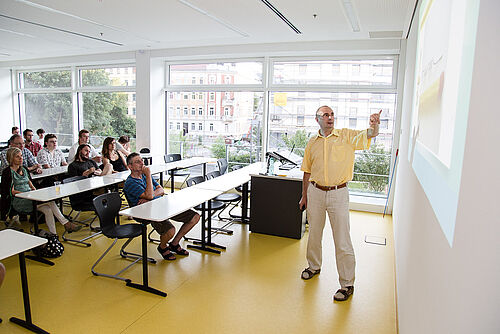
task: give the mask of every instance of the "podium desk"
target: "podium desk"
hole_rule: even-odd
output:
[[[25,257],[24,252],[31,249],[44,244],[47,243],[47,239],[35,236],[14,230],[10,229],[0,230],[0,260],[18,254],[19,258],[19,263],[23,296],[25,316],[25,320],[14,317],[10,317],[10,321],[19,325],[35,333],[49,333],[32,323],[32,319],[30,306]]]
[[[299,207],[299,203],[302,193],[302,178],[295,175],[289,177],[283,176],[272,176],[256,174],[251,174],[252,189],[250,199],[250,231],[252,232],[297,239],[301,239],[305,231],[306,211],[301,211]]]

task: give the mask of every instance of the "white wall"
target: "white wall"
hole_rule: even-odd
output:
[[[11,76],[11,71],[7,69],[0,69],[0,116],[2,120],[0,123],[0,141],[6,141],[10,138],[11,134],[11,129],[15,122],[14,119],[13,105],[11,91],[12,93]]]
[[[500,133],[498,115],[498,83],[500,76],[500,66],[498,59],[500,48],[498,41],[500,2],[496,0],[481,0],[470,106],[458,210],[453,246],[449,246],[424,192],[408,162],[408,146],[414,74],[416,35],[416,17],[407,46],[407,56],[400,153],[393,217],[395,233],[396,275],[399,334],[415,333],[500,333],[500,218],[497,212],[500,202],[498,194],[500,187],[499,167],[500,161],[497,139]]]

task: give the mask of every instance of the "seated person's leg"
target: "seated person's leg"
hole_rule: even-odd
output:
[[[0,265],[0,287],[4,279],[6,272],[6,270],[3,264],[1,262]]]
[[[168,241],[174,236],[175,232],[175,228],[170,221],[166,220],[161,222],[152,222],[151,224],[156,231],[157,231],[160,236],[160,244],[157,249],[164,259],[169,260],[175,260],[176,258],[174,254],[172,254],[168,247]]]
[[[197,224],[200,219],[200,215],[193,210],[188,210],[171,218],[176,221],[178,221],[183,223],[179,231],[172,241],[170,242],[169,249],[177,254],[182,255],[187,255],[189,254],[186,250],[181,248],[179,243],[182,237],[186,234]]]

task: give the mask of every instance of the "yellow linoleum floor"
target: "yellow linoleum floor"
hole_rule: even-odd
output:
[[[65,254],[54,261],[57,265],[50,267],[27,259],[28,273],[33,322],[51,333],[319,333],[396,333],[396,321],[392,217],[360,212],[351,212],[351,232],[357,260],[355,293],[348,302],[333,302],[333,294],[338,288],[331,231],[326,223],[323,246],[323,266],[321,274],[308,281],[303,281],[299,276],[306,264],[305,257],[307,233],[299,240],[250,233],[247,225],[233,225],[234,236],[218,235],[212,240],[229,248],[219,255],[191,250],[189,257],[180,257],[174,262],[160,260],[155,244],[149,243],[148,254],[158,260],[157,264],[149,264],[150,285],[169,294],[164,298],[127,287],[123,281],[93,276],[90,271],[91,266],[110,243],[110,239],[100,236],[91,241],[92,246],[87,248],[65,244]],[[28,333],[7,320],[12,316],[24,318],[19,272],[18,257],[14,256],[2,261],[7,269],[7,277],[0,291],[0,333]],[[98,270],[112,273],[124,267],[129,261],[119,258],[117,245],[101,263]],[[139,263],[123,274],[137,283],[141,280],[141,267]],[[364,243],[365,235],[387,237],[387,246]],[[140,252],[140,237],[128,249]],[[195,237],[199,236],[199,227],[189,233]],[[78,232],[73,236],[83,236],[87,232]]]

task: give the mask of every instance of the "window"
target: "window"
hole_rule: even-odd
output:
[[[273,84],[308,84],[329,85],[370,86],[384,86],[395,87],[393,80],[393,73],[394,59],[381,57],[380,59],[364,60],[346,60],[312,61],[305,62],[301,61],[278,61],[273,63]],[[330,71],[326,70],[326,65],[336,71]],[[362,65],[366,70],[360,71]],[[384,71],[380,71],[381,67],[387,69]]]
[[[210,92],[209,95],[209,101],[215,101],[215,94],[214,92]]]
[[[54,71],[32,72],[19,72],[19,83],[21,89],[25,88],[71,88],[71,71],[67,70],[63,70],[59,71]]]
[[[224,115],[227,116],[229,115],[229,107],[224,107]]]
[[[198,110],[198,115],[201,116],[203,115],[203,107],[199,107]]]
[[[196,84],[196,77],[192,77],[192,81],[191,82],[192,84]]]
[[[228,133],[229,131],[229,125],[227,124],[225,124],[225,132]]]
[[[59,146],[69,146],[73,145],[72,99],[71,93],[53,93],[31,94],[26,94],[20,95],[24,97],[24,107],[26,118],[26,128],[30,128],[35,131],[39,128],[43,128],[48,133],[57,134]],[[41,82],[36,83],[41,85]]]
[[[191,109],[191,115],[194,116],[196,115],[196,109],[197,108],[193,107]]]
[[[134,82],[131,86],[135,86],[135,81],[136,80],[135,69],[132,74],[127,74],[125,70],[129,67],[106,67],[104,68],[83,68],[79,70],[80,77],[81,87],[123,87],[130,86],[130,82]]]
[[[180,122],[177,122],[176,127],[177,130],[180,130]]]
[[[169,129],[172,130],[173,128],[173,122],[169,122]]]
[[[214,130],[214,124],[212,123],[210,123],[209,128],[212,133]]]
[[[193,100],[197,99],[196,98],[196,93],[193,92],[191,98]]]
[[[203,129],[203,124],[201,123],[197,124],[199,125],[199,131],[202,131]]]
[[[209,107],[209,114],[210,116],[214,116],[214,107]]]
[[[349,118],[349,128],[354,129],[356,129],[357,123],[357,119],[355,118]]]
[[[392,129],[389,127],[395,116],[396,104],[396,93],[375,93],[362,91],[352,93],[348,92],[318,92],[308,91],[303,93],[298,92],[270,92],[269,112],[270,120],[268,125],[269,129],[268,139],[269,143],[269,150],[288,152],[293,148],[294,154],[303,155],[309,137],[318,132],[318,125],[314,117],[318,105],[329,105],[335,112],[335,128],[367,129],[369,122],[369,114],[382,109],[387,111],[387,125],[381,118],[380,134],[372,142],[372,148],[368,151],[356,151],[356,158],[354,180],[348,184],[352,193],[374,196],[384,196],[388,185],[390,153],[392,146]],[[371,162],[381,165],[376,169],[384,172],[374,173],[367,170],[363,167]],[[303,88],[297,84],[297,88]],[[369,155],[375,153],[380,155]]]
[[[198,98],[199,100],[203,100],[203,93],[198,93]]]
[[[262,62],[254,61],[248,62],[223,62],[211,63],[189,64],[170,65],[169,68],[170,85],[179,85],[189,81],[184,79],[187,78],[192,79],[192,74],[195,70],[200,77],[199,82],[200,86],[204,84],[203,76],[208,77],[208,84],[213,85],[220,85],[235,84],[239,85],[246,84],[262,84]],[[223,75],[224,79],[217,80],[217,75]],[[191,84],[196,84],[196,81],[190,80]]]
[[[73,68],[46,71],[42,70],[28,71],[20,71],[16,73],[18,86],[16,91],[19,102],[19,112],[22,122],[21,127],[34,129],[43,128],[48,133],[55,133],[58,137],[59,147],[70,146],[77,140],[73,136],[73,132],[78,132],[72,125],[76,123],[74,117],[78,117],[92,134],[90,142],[99,150],[104,136],[111,136],[127,134],[132,138],[132,146],[135,150],[135,118],[136,106],[134,89],[125,85],[136,75],[118,71],[119,66],[113,67],[91,68]],[[92,92],[83,92],[84,88],[92,87]],[[73,105],[74,101],[80,101],[77,105]],[[36,93],[27,89],[36,89]],[[72,97],[76,92],[76,100]],[[127,69],[133,67],[122,67]]]
[[[194,131],[195,129],[195,123],[191,123],[191,130]]]
[[[189,98],[187,93],[184,93],[183,95],[183,99],[185,100],[189,100],[187,99]]]
[[[183,113],[186,117],[188,114],[188,107],[184,107],[183,109]]]

